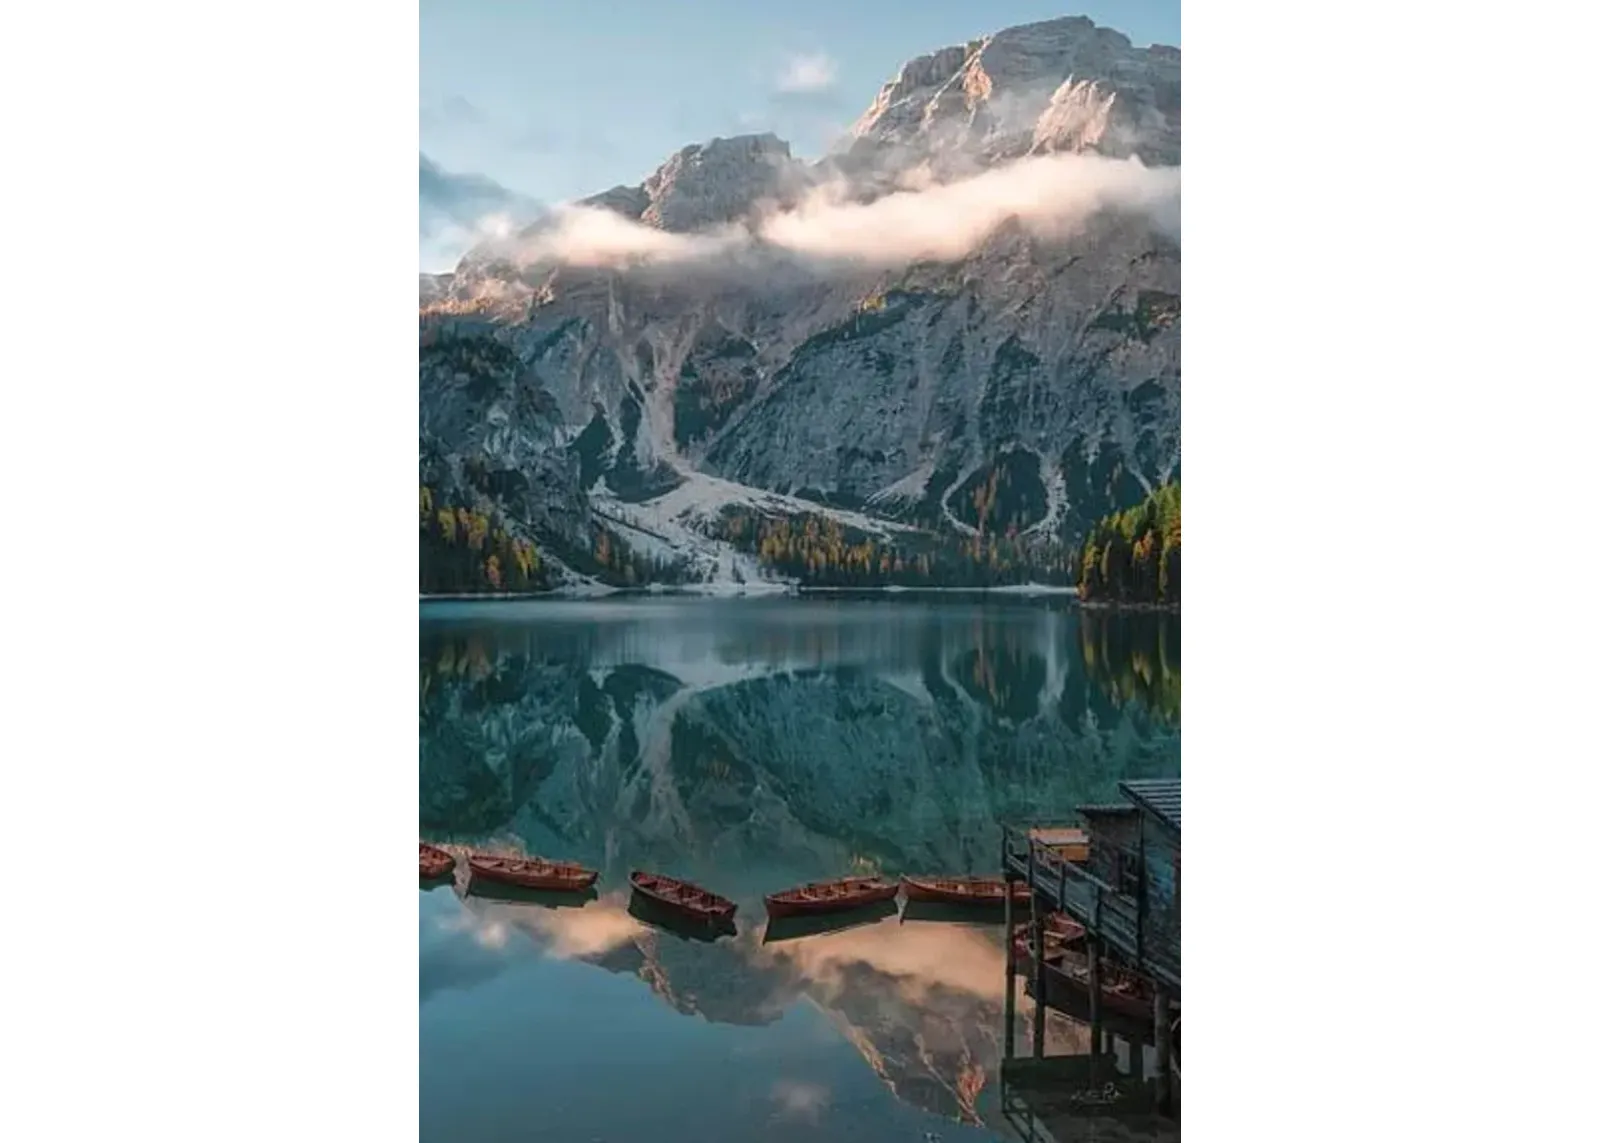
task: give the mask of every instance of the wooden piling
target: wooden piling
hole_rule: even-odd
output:
[[[1032,1034],[1032,1056],[1036,1059],[1044,1057],[1045,1025],[1045,952],[1041,895],[1037,888],[1034,864],[1034,846],[1030,836],[1028,854],[1028,863],[1030,895],[1030,936],[1035,1004]]]
[[[1016,990],[1017,969],[1014,934],[1014,906],[1012,890],[1015,883],[1007,859],[1007,846],[1003,837],[1002,844],[1002,859],[1003,883],[1005,890],[1004,913],[1005,967],[1005,1019],[1003,1039],[1003,1058],[1010,1059],[1015,1055]]]
[[[1103,1030],[1101,1016],[1101,997],[1100,942],[1093,937],[1089,937],[1086,942],[1088,966],[1088,997],[1091,1053],[1097,1054],[1102,1051],[1102,1040]]]
[[[1156,984],[1154,1000],[1154,1013],[1156,1048],[1155,1074],[1157,1099],[1164,1111],[1170,1109],[1171,1091],[1171,1059],[1172,1037],[1169,993],[1165,986]]]

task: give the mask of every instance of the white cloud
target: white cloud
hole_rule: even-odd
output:
[[[837,67],[834,61],[824,53],[794,55],[789,58],[777,84],[778,91],[788,93],[815,93],[830,89],[837,79]]]
[[[925,177],[870,202],[855,201],[842,182],[817,187],[793,208],[756,216],[748,222],[695,233],[670,233],[601,209],[571,206],[556,209],[550,222],[517,241],[516,256],[525,263],[548,261],[582,266],[673,265],[721,260],[771,249],[820,263],[841,262],[887,267],[922,260],[957,260],[971,253],[1003,223],[1014,218],[1036,235],[1066,235],[1102,208],[1114,207],[1146,214],[1158,225],[1177,234],[1180,176],[1178,167],[1148,168],[1136,160],[1116,160],[1090,155],[1062,154],[1025,158],[964,179],[941,183]]]
[[[594,267],[620,266],[635,262],[677,264],[710,258],[738,247],[744,241],[741,231],[731,228],[714,232],[682,233],[670,232],[635,222],[606,209],[580,206],[562,206],[554,211],[555,225],[522,244],[518,252],[524,262],[552,261],[563,264]]]
[[[822,258],[897,263],[925,259],[951,260],[967,255],[1004,222],[1013,217],[1038,233],[1057,233],[1072,227],[1103,207],[1114,205],[1155,213],[1170,205],[1175,220],[1179,175],[1175,168],[1147,168],[1137,162],[1070,155],[1028,158],[956,182],[910,187],[866,204],[832,199],[825,193],[814,194],[796,209],[772,217],[760,229],[763,239],[794,252]]]

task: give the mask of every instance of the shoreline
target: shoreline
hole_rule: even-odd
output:
[[[468,602],[510,602],[535,600],[680,596],[703,598],[758,597],[798,594],[790,585],[780,584],[746,585],[734,584],[676,585],[654,585],[627,587],[596,585],[570,585],[539,592],[505,593],[419,593],[419,603]]]
[[[801,594],[812,593],[867,593],[898,594],[986,594],[1032,596],[1077,596],[1077,588],[1069,585],[1023,584],[1008,584],[989,586],[920,586],[898,585],[848,586],[803,586],[798,589]]]
[[[536,592],[484,593],[419,593],[419,603],[472,602],[508,602],[553,599],[674,596],[714,599],[845,594],[913,595],[922,594],[981,595],[1078,598],[1077,588],[1069,585],[1015,584],[988,586],[931,586],[879,585],[865,586],[801,585],[786,583],[763,582],[747,584],[714,583],[679,585],[651,585],[619,588],[602,585],[573,585]],[[1096,603],[1081,603],[1086,607],[1121,607],[1130,609],[1147,605]]]
[[[1180,614],[1181,603],[1167,604],[1155,604],[1135,602],[1092,600],[1083,600],[1079,598],[1079,604],[1083,609],[1101,611],[1120,611],[1140,613]]]
[[[419,593],[419,603],[440,602],[462,602],[485,601],[500,602],[545,599],[556,595],[554,590],[534,593]]]

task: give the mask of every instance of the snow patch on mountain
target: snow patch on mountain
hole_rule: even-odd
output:
[[[1059,527],[1068,504],[1066,492],[1066,477],[1060,467],[1052,463],[1047,457],[1039,455],[1041,471],[1045,476],[1046,513],[1037,523],[1024,530],[1024,534],[1036,534],[1049,535]]]
[[[684,484],[650,503],[651,507],[674,518],[709,523],[728,508],[741,508],[778,515],[814,514],[883,539],[899,534],[915,533],[919,529],[848,510],[825,505],[800,497],[752,487],[699,472],[689,475]]]
[[[687,472],[682,484],[661,496],[642,502],[627,502],[614,495],[602,479],[589,494],[594,514],[614,528],[633,550],[668,563],[681,563],[689,574],[683,590],[739,594],[779,593],[789,590],[795,581],[766,572],[755,558],[707,534],[726,509],[743,509],[756,514],[785,518],[808,513],[885,540],[899,534],[916,534],[917,528],[785,494],[754,488],[698,472]]]
[[[930,459],[902,478],[879,490],[867,499],[867,505],[889,508],[902,504],[916,504],[926,496],[928,484],[935,472],[935,462]]]

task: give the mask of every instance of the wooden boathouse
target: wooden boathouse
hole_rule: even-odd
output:
[[[1167,1112],[1175,1108],[1175,1006],[1181,998],[1180,916],[1181,816],[1180,782],[1176,779],[1120,782],[1121,801],[1080,806],[1074,823],[1003,828],[1002,871],[1007,882],[1027,884],[1026,914],[1019,918],[1007,894],[1006,980],[1002,1078],[1013,1077],[1011,1102],[1028,1111],[1030,1131],[1038,1109],[1051,1106],[1057,1138],[1082,1135],[1072,1124],[1088,1114]],[[1086,973],[1081,992],[1057,987],[1048,975],[1060,971],[1047,963],[1045,934],[1048,915],[1061,914],[1082,926]],[[1090,1024],[1090,1057],[1043,1058],[1046,1004]],[[1027,990],[1034,1002],[1031,1056],[1017,1059],[1015,1049],[1016,982],[1021,969],[1014,933],[1019,920],[1026,923]],[[1149,1006],[1130,1017],[1127,1003],[1109,1011],[1101,988],[1110,973],[1137,981]],[[1083,1087],[1078,1073],[1088,1068],[1106,1101],[1063,1100],[1062,1091]],[[1114,1036],[1126,1041],[1131,1077],[1100,1081],[1117,1073],[1112,1059]],[[1154,1046],[1154,1076],[1144,1077],[1145,1046]]]

